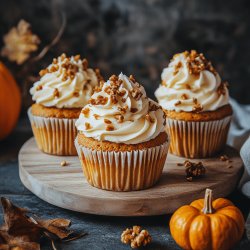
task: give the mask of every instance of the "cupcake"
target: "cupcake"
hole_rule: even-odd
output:
[[[28,115],[30,120],[33,132],[39,149],[46,153],[57,155],[77,155],[77,154],[74,144],[74,140],[77,134],[77,131],[75,127],[75,122],[81,111],[82,107],[86,105],[93,92],[93,88],[98,85],[98,82],[101,77],[98,70],[95,71],[88,67],[88,63],[86,59],[81,59],[79,55],[70,57],[66,57],[63,53],[58,59],[53,59],[53,63],[46,68],[40,71],[40,79],[36,82],[34,84],[30,91],[32,98],[35,102],[28,111]]]
[[[89,104],[84,107],[76,124],[77,129],[79,132],[75,142],[77,150],[82,166],[84,174],[88,182],[93,186],[102,189],[117,191],[128,191],[145,189],[150,187],[158,181],[162,173],[168,150],[169,142],[167,134],[164,129],[165,125],[165,114],[159,105],[147,97],[144,89],[131,75],[129,78],[121,73],[119,76],[112,75],[108,81],[101,85],[94,93],[89,101]]]
[[[209,61],[203,55],[198,53],[194,49],[190,52],[186,52],[174,55],[167,68],[164,69],[161,76],[162,82],[158,89],[156,90],[155,95],[166,114],[166,127],[171,139],[170,152],[176,155],[188,158],[203,158],[212,156],[222,150],[225,145],[232,115],[232,109],[229,103],[229,96],[227,83],[222,81],[219,75]]]

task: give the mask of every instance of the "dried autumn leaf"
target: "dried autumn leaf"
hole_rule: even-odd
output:
[[[1,52],[2,56],[8,57],[7,58],[11,61],[13,61],[20,65],[21,64],[27,60],[32,52],[36,51],[40,42],[40,40],[38,36],[32,33],[30,24],[24,20],[20,20],[17,26],[10,29],[10,30],[3,38],[5,46],[3,48]]]
[[[27,215],[29,211],[26,209],[20,208],[11,203],[8,199],[2,197],[1,202],[3,207],[4,219],[4,224],[0,228],[0,250],[40,250],[40,245],[39,243],[42,236],[44,236],[51,240],[53,248],[55,248],[54,240],[61,240],[69,241],[77,239],[86,235],[86,233],[80,234],[75,234],[67,228],[70,226],[71,222],[70,220],[61,218],[51,219],[46,220],[39,218],[35,217],[36,219]]]
[[[42,229],[37,225],[33,222],[26,216],[27,210],[22,208],[20,208],[14,205],[7,199],[2,197],[1,200],[2,205],[4,214],[4,220],[5,224],[1,227],[1,230],[4,230],[10,234],[10,235],[15,236],[23,237],[23,240],[29,242],[38,242],[42,234]]]
[[[25,242],[22,237],[15,237],[8,234],[7,232],[0,230],[0,249],[3,250],[40,250],[40,244],[35,242]]]
[[[51,233],[61,239],[67,238],[72,232],[66,227],[70,226],[71,222],[70,220],[59,218],[55,218],[57,219],[52,219],[46,220],[36,219],[36,221],[38,224],[40,226],[50,233],[51,235]]]

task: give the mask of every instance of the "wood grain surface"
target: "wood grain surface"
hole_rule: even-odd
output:
[[[205,188],[211,188],[214,192],[214,197],[224,197],[231,193],[235,188],[242,174],[243,164],[238,152],[234,149],[227,146],[222,154],[226,154],[232,162],[228,162],[219,160],[219,155],[213,158],[201,159],[207,170],[206,177],[189,182],[185,179],[185,170],[183,166],[177,166],[177,163],[183,163],[185,159],[169,154],[164,169],[163,174],[159,182],[153,187],[147,190],[128,192],[114,192],[102,190],[90,186],[83,175],[78,157],[53,156],[42,153],[37,147],[33,137],[24,144],[19,153],[19,173],[21,181],[29,190],[42,199],[54,205],[71,210],[87,213],[103,215],[122,216],[134,216],[157,215],[171,213],[181,206],[190,203],[192,200],[203,197]],[[68,165],[63,167],[59,164],[63,161],[67,161]]]

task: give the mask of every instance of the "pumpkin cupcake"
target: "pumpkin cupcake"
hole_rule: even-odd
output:
[[[108,81],[100,86],[94,93],[89,101],[89,104],[84,107],[76,124],[76,126],[79,132],[75,142],[84,173],[88,182],[95,187],[108,190],[119,191],[124,191],[139,190],[147,188],[155,184],[161,176],[167,155],[169,142],[167,134],[164,130],[165,124],[165,114],[159,105],[147,97],[144,89],[131,75],[129,78],[121,73],[119,76],[112,75]]]
[[[98,70],[95,71],[88,67],[88,63],[86,59],[81,60],[80,55],[68,57],[63,53],[58,59],[53,59],[53,63],[39,73],[41,78],[36,82],[34,84],[30,91],[32,98],[35,102],[28,111],[29,117],[34,135],[39,149],[46,153],[58,155],[77,155],[77,154],[74,144],[74,140],[77,134],[77,131],[75,127],[75,122],[79,115],[83,106],[87,104],[88,100],[93,92],[93,88],[98,85],[98,82],[101,78]]]
[[[232,115],[232,109],[229,103],[229,96],[227,84],[221,81],[221,78],[212,65],[203,55],[198,53],[194,49],[190,52],[186,52],[174,55],[174,56],[167,68],[164,69],[161,76],[163,82],[156,91],[155,95],[159,103],[163,108],[166,114],[166,129],[169,133],[171,138],[170,152],[179,156],[190,158],[202,158],[211,156],[222,150],[225,145]]]

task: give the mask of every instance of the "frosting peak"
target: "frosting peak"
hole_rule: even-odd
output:
[[[191,112],[213,111],[229,103],[229,94],[226,82],[222,82],[220,77],[212,65],[211,62],[206,59],[202,53],[197,53],[194,49],[190,52],[186,51],[182,53],[174,55],[168,66],[163,71],[161,77],[162,83],[156,91],[155,95],[159,103],[164,109],[169,110]]]
[[[81,59],[79,55],[68,57],[64,54],[63,54],[57,58],[54,58],[52,63],[47,68],[40,71],[39,73],[41,77],[39,81],[35,82],[33,86],[30,90],[31,96],[32,94],[32,99],[38,103],[48,107],[67,108],[82,108],[88,101],[93,91],[93,88],[98,85],[98,81],[102,79],[99,70],[94,70],[88,67],[88,61],[85,59]]]
[[[76,124],[77,129],[87,137],[91,137],[97,140],[105,140],[113,142],[131,144],[141,143],[152,139],[159,135],[159,133],[164,131],[165,120],[165,116],[163,111],[159,105],[147,97],[144,88],[135,80],[133,76],[128,77],[122,73],[118,76],[112,75],[108,81],[96,88],[94,93],[89,100],[89,104],[84,107]]]

